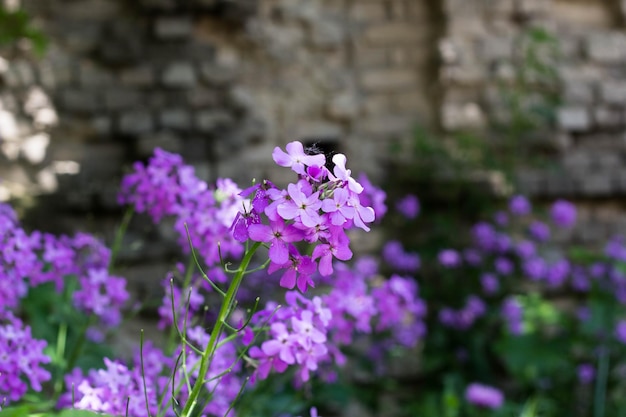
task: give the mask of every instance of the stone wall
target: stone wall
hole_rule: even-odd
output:
[[[146,158],[155,146],[182,153],[186,160],[197,166],[201,176],[209,180],[229,175],[241,182],[267,175],[273,169],[270,156],[273,147],[297,139],[350,153],[351,167],[381,176],[381,161],[392,139],[410,140],[410,127],[418,120],[432,120],[428,86],[432,84],[432,65],[438,27],[436,12],[426,1],[316,0],[275,1],[167,0],[59,0],[51,1],[23,0],[22,5],[51,41],[45,56],[37,58],[22,45],[5,51],[2,72],[2,127],[3,179],[0,191],[2,199],[36,193],[55,193],[59,206],[83,212],[115,209],[115,194],[123,168],[134,160]]]
[[[443,128],[450,132],[460,129],[482,128],[492,120],[502,106],[497,88],[511,81],[520,63],[520,39],[532,28],[540,28],[555,38],[558,46],[558,55],[551,63],[557,74],[560,102],[556,108],[555,124],[545,131],[539,139],[551,151],[548,166],[537,167],[530,164],[519,171],[519,182],[522,190],[532,195],[549,199],[562,197],[581,201],[581,223],[573,237],[586,242],[596,242],[615,232],[626,232],[623,197],[626,193],[625,129],[626,125],[626,77],[623,71],[626,60],[626,35],[623,22],[626,2],[591,0],[504,0],[496,2],[448,0],[446,4],[447,27],[445,36],[440,42],[442,63],[441,77],[444,94],[441,116]]]
[[[543,28],[558,40],[560,57],[552,63],[557,70],[561,103],[556,110],[556,125],[537,138],[550,150],[550,169],[527,166],[519,174],[521,188],[534,195],[549,198],[561,196],[586,201],[579,237],[588,242],[616,229],[626,230],[618,198],[626,192],[626,168],[623,157],[626,102],[624,7],[619,0],[240,0],[21,0],[21,4],[51,41],[44,57],[36,57],[23,43],[2,50],[0,66],[0,176],[0,199],[39,195],[39,217],[33,217],[35,225],[58,231],[82,228],[103,233],[109,240],[114,220],[120,216],[114,199],[122,173],[132,161],[145,159],[156,145],[182,154],[208,180],[227,175],[244,184],[253,177],[285,175],[274,167],[269,156],[273,147],[297,139],[348,153],[352,169],[382,178],[391,143],[412,141],[412,126],[417,123],[447,132],[469,129],[479,131],[502,115],[497,89],[511,80],[519,64],[519,39],[532,27]]]

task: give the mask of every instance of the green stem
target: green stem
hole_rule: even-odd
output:
[[[202,355],[198,375],[188,399],[181,413],[181,417],[188,417],[192,415],[192,412],[197,405],[200,394],[205,382],[205,378],[208,372],[211,361],[216,349],[219,337],[230,312],[240,285],[250,262],[254,254],[261,245],[261,242],[255,242],[245,254],[240,266],[228,289],[220,309],[216,323],[211,333],[210,339],[207,346]]]
[[[109,273],[111,272],[116,258],[121,248],[122,240],[125,234],[134,213],[134,209],[133,206],[129,206],[125,213],[123,217],[120,225],[116,232],[113,244],[111,250],[111,255],[109,265]]]
[[[64,362],[64,358],[66,346],[67,338],[68,326],[66,322],[63,322],[59,327],[57,338],[56,355],[56,360],[59,366],[59,370],[66,370]],[[61,371],[57,377],[54,386],[54,398],[58,398],[62,390],[63,386],[63,377],[65,373]]]

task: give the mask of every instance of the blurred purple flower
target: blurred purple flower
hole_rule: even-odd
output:
[[[550,229],[546,224],[539,221],[534,221],[529,227],[529,233],[532,238],[540,242],[543,242],[548,240],[550,236]]]
[[[509,202],[509,209],[511,213],[519,216],[523,216],[529,214],[532,208],[530,203],[527,198],[521,195],[516,195],[511,198]]]
[[[418,198],[414,194],[409,194],[404,197],[397,202],[396,208],[402,215],[408,219],[413,219],[417,217],[419,213],[420,209],[420,204]]]
[[[563,228],[567,228],[572,226],[575,224],[577,216],[577,211],[575,205],[567,201],[563,200],[557,200],[553,205],[550,212],[553,222],[558,226]]]
[[[480,279],[482,288],[484,293],[488,295],[492,295],[496,293],[499,289],[500,285],[499,286],[499,281],[496,275],[492,273],[483,273]]]
[[[501,391],[496,388],[478,383],[472,383],[466,388],[465,395],[466,401],[474,405],[485,408],[494,409],[498,409],[503,405],[504,397]]]
[[[458,267],[461,263],[461,257],[459,253],[455,250],[451,249],[445,249],[440,252],[438,256],[439,263],[444,267],[453,268]]]
[[[590,384],[594,380],[595,376],[595,370],[594,366],[588,363],[583,363],[585,364],[580,364],[577,368],[578,379],[581,384],[586,385]]]
[[[619,321],[615,329],[615,336],[617,340],[624,344],[626,344],[626,320],[623,320]]]

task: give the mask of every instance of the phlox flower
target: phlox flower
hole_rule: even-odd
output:
[[[309,256],[299,254],[296,248],[291,243],[289,246],[289,257],[288,261],[282,264],[277,264],[271,261],[268,269],[268,273],[271,274],[280,269],[286,269],[281,278],[280,285],[285,288],[292,289],[297,286],[300,291],[305,292],[308,286],[314,287],[311,276],[316,270],[316,265]]]
[[[42,366],[50,362],[50,358],[43,353],[47,345],[47,341],[32,338],[31,328],[10,313],[5,313],[4,319],[0,318],[0,404],[4,400],[9,403],[18,401],[24,396],[29,388],[35,391],[41,391],[43,382],[50,380],[51,374]]]
[[[314,248],[312,255],[313,260],[319,259],[319,273],[323,276],[328,276],[332,274],[333,270],[332,263],[334,258],[345,261],[352,258],[352,252],[349,247],[349,240],[342,228],[331,228],[331,233],[327,244],[321,243]]]
[[[512,214],[519,216],[523,216],[527,215],[532,211],[532,207],[528,199],[524,196],[520,195],[516,195],[511,198],[509,202],[509,209]]]
[[[420,209],[420,205],[419,200],[416,196],[412,194],[408,194],[401,199],[396,203],[396,208],[404,217],[408,219],[412,219],[416,218],[419,213]]]
[[[303,233],[292,225],[286,224],[284,220],[279,218],[275,221],[270,221],[269,226],[260,223],[252,224],[248,227],[249,238],[254,241],[265,242],[270,242],[269,253],[269,257],[272,262],[276,264],[285,264],[289,259],[289,253],[287,243],[296,242],[302,240]]]
[[[305,166],[314,166],[321,167],[325,165],[325,157],[323,154],[313,155],[307,155],[304,150],[303,144],[297,141],[294,141],[287,144],[286,147],[287,152],[285,152],[277,146],[274,150],[272,156],[274,160],[279,166],[288,167],[298,174],[302,175],[306,175]]]
[[[575,224],[577,216],[577,211],[575,205],[567,201],[563,200],[557,200],[552,206],[550,212],[551,217],[554,223],[558,226],[563,228],[567,228],[572,226]]]
[[[477,383],[473,383],[468,385],[465,392],[465,398],[468,403],[481,407],[491,409],[498,409],[504,404],[504,397],[501,391],[496,388],[482,384]]]
[[[443,266],[450,268],[454,268],[459,266],[462,260],[459,254],[456,250],[450,249],[446,249],[439,252],[438,257],[439,263]]]
[[[339,188],[334,190],[331,198],[324,199],[322,203],[322,210],[327,213],[332,225],[337,226],[341,226],[345,223],[347,219],[353,219],[355,212],[355,208],[348,205],[349,195],[349,191]]]

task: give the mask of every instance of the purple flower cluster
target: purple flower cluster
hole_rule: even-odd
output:
[[[417,271],[421,264],[420,258],[418,254],[414,252],[407,252],[399,241],[395,240],[391,240],[384,244],[382,255],[386,263],[392,266],[395,270],[409,273],[413,273]]]
[[[465,398],[468,403],[484,408],[493,409],[499,409],[504,404],[504,396],[501,391],[494,387],[478,383],[473,383],[468,385],[465,392]]]
[[[514,335],[518,335],[522,334],[523,328],[523,308],[519,301],[513,297],[509,297],[503,301],[501,308],[501,313],[507,325],[509,333]]]
[[[173,274],[171,273],[162,281],[162,286],[164,290],[164,295],[161,304],[158,309],[159,320],[157,326],[162,330],[173,325],[175,314],[177,322],[177,328],[182,329],[192,323],[193,316],[200,311],[205,299],[201,293],[196,287],[199,285],[192,285],[183,289],[176,285],[170,285],[173,278]]]
[[[195,352],[208,343],[209,336],[201,327],[189,327],[186,331],[187,342],[195,344],[194,350],[186,345],[184,355],[180,348],[169,357],[149,342],[144,344],[141,350],[137,349],[129,366],[120,361],[104,358],[104,369],[92,369],[85,376],[78,368],[64,378],[67,391],[61,396],[58,406],[64,408],[74,408],[116,415],[130,415],[136,417],[147,417],[163,410],[168,417],[175,416],[174,406],[185,402],[189,393],[187,379],[192,385],[198,376],[200,356]],[[220,344],[214,355],[205,382],[206,391],[211,397],[211,401],[203,411],[202,416],[232,416],[228,411],[241,389],[243,381],[238,373],[241,369],[236,346],[233,342]],[[176,398],[170,398],[173,391],[177,392]]]
[[[169,371],[173,364],[172,358],[167,358],[161,351],[148,343],[143,348],[143,352],[137,352],[133,361],[134,366],[130,367],[121,362],[104,358],[105,369],[90,370],[86,376],[77,368],[65,377],[65,381],[67,392],[60,397],[59,407],[68,408],[74,408],[116,415],[127,415],[137,417],[146,417],[157,414],[159,407],[159,396],[168,386],[169,378],[162,375],[164,371]],[[143,356],[144,367],[142,372],[140,355]]]
[[[43,353],[47,344],[44,340],[33,339],[31,332],[31,328],[10,313],[6,313],[4,318],[0,318],[0,404],[6,404],[17,401],[24,396],[29,388],[41,392],[43,382],[48,381],[52,375],[42,366],[50,362],[50,358]]]
[[[286,292],[286,306],[277,310],[275,304],[270,304],[264,311],[257,313],[255,321],[260,322],[269,320],[269,338],[259,347],[255,346],[250,349],[250,356],[258,361],[257,374],[259,378],[265,379],[273,368],[278,374],[283,372],[291,365],[297,366],[299,379],[303,382],[309,381],[311,371],[317,371],[319,362],[329,362],[332,358],[326,343],[328,339],[327,334],[332,314],[319,297],[308,300],[295,291]]]
[[[478,297],[474,295],[470,295],[461,309],[457,310],[447,307],[442,308],[439,312],[439,320],[443,325],[460,330],[466,330],[472,327],[476,320],[485,314],[487,310],[485,303]]]
[[[237,397],[243,385],[243,379],[240,374],[242,366],[237,349],[237,343],[222,338],[212,357],[208,373],[205,377],[205,384],[206,392],[211,395],[211,400],[204,409],[202,416],[232,417],[235,412],[229,411],[231,405]],[[173,356],[186,358],[183,366],[177,369],[174,383],[181,387],[178,400],[181,404],[185,403],[189,394],[188,388],[184,382],[188,378],[193,386],[198,376],[200,357],[196,352],[205,348],[208,344],[210,336],[201,326],[195,326],[187,329],[186,336],[190,342],[195,345],[195,350],[185,345],[184,354],[180,348]]]
[[[20,299],[26,295],[28,288],[51,282],[60,293],[65,287],[67,278],[75,275],[78,279],[79,287],[73,296],[74,305],[83,312],[97,316],[103,325],[110,327],[120,324],[120,310],[128,298],[128,294],[125,288],[126,282],[123,278],[110,276],[107,271],[110,259],[110,250],[92,236],[80,233],[73,237],[53,235],[36,231],[29,234],[21,228],[12,210],[7,205],[0,205],[0,228],[3,256],[0,262],[0,270],[4,278],[0,283],[0,318],[18,306]]]
[[[331,292],[308,301],[300,293],[291,291],[286,294],[287,305],[274,313],[275,304],[268,305],[266,309],[256,314],[253,321],[259,324],[269,319],[268,323],[270,339],[262,343],[261,347],[252,347],[249,354],[258,361],[257,376],[264,380],[272,369],[280,374],[290,366],[296,366],[299,381],[307,381],[310,372],[322,365],[343,364],[345,360],[340,350],[341,346],[351,345],[359,334],[382,333],[390,336],[377,341],[389,345],[400,345],[413,348],[426,332],[423,320],[426,314],[426,305],[418,296],[418,287],[414,280],[395,275],[386,280],[380,278],[376,263],[367,258],[361,258],[352,269],[343,263],[336,263]]]
[[[324,277],[333,274],[333,259],[349,260],[352,256],[346,231],[354,226],[369,231],[367,224],[373,222],[375,217],[374,208],[362,205],[361,197],[365,188],[351,176],[351,171],[346,168],[346,157],[342,154],[335,154],[332,159],[334,166],[332,172],[325,167],[326,159],[323,154],[309,155],[305,152],[302,144],[298,141],[287,144],[286,152],[276,146],[273,153],[273,159],[280,166],[291,168],[298,176],[298,182],[288,184],[287,189],[280,189],[267,180],[247,189],[241,194],[245,197],[251,197],[251,205],[238,214],[233,225],[233,236],[242,243],[248,239],[266,244],[269,248],[269,274],[284,269],[279,285],[291,289],[296,287],[304,293],[309,286],[315,286],[310,276],[317,271]],[[301,254],[295,244],[302,241],[315,246],[310,256]]]
[[[224,256],[239,257],[243,252],[243,246],[232,237],[230,227],[240,208],[245,202],[240,195],[241,191],[232,180],[219,179],[215,188],[210,188],[206,182],[196,177],[193,167],[183,163],[182,157],[156,148],[147,165],[137,162],[134,166],[134,171],[126,175],[123,179],[118,200],[121,204],[128,204],[133,206],[137,212],[149,214],[155,223],[166,217],[173,217],[175,221],[175,229],[179,236],[179,244],[184,251],[189,252],[188,234],[194,249],[203,257],[206,264],[210,266],[220,263],[220,249]]]

